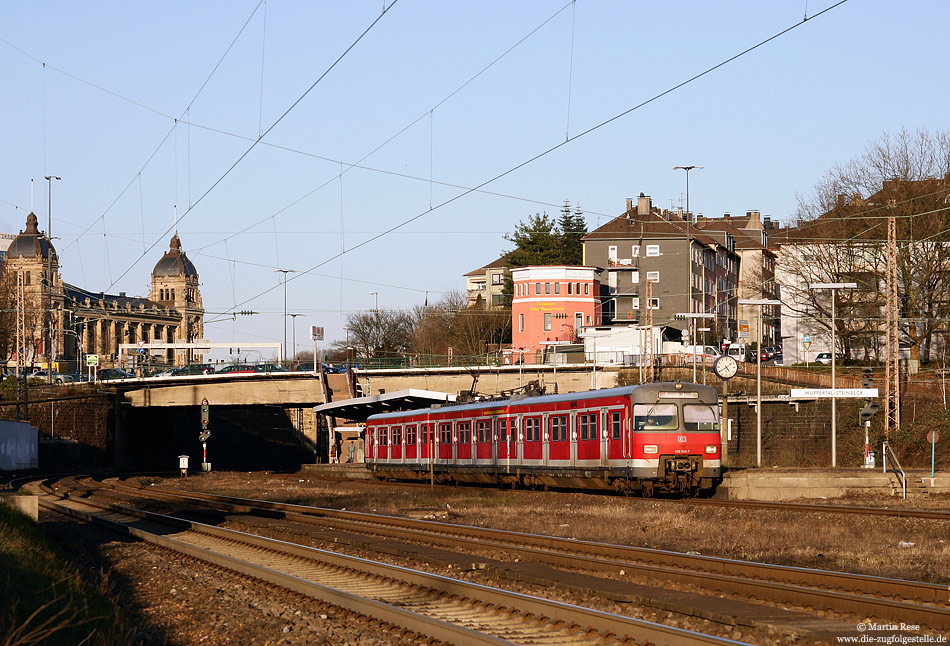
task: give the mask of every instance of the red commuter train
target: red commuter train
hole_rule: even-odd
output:
[[[583,392],[518,398],[381,414],[368,417],[366,432],[366,466],[379,478],[499,484],[512,486],[604,489],[650,496],[658,492],[693,495],[712,490],[721,478],[721,465],[718,394],[713,387],[681,382],[660,382]]]

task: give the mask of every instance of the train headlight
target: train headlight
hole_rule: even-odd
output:
[[[643,449],[645,454],[656,454],[658,451],[658,445],[644,445]]]
[[[705,448],[705,452],[708,454],[713,454],[717,453],[718,449],[717,445],[707,445]]]

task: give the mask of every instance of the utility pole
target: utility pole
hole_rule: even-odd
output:
[[[296,270],[288,269],[275,269],[274,272],[283,274],[283,284],[284,288],[283,293],[284,298],[283,309],[283,341],[281,361],[283,361],[286,356],[287,342],[287,327],[286,323],[287,313],[287,273],[296,273]]]
[[[884,436],[885,442],[889,441],[891,431],[897,432],[900,428],[900,383],[898,306],[896,217],[888,217],[888,239],[886,251],[886,335],[885,384],[884,393],[886,410]]]
[[[52,363],[53,359],[52,350],[52,330],[53,326],[52,303],[53,274],[52,265],[52,258],[53,248],[51,242],[52,238],[51,229],[51,188],[53,180],[62,180],[60,176],[44,176],[48,183],[48,206],[47,253],[47,261],[46,265],[47,275],[46,282],[47,298],[46,327],[47,380],[48,384],[52,384]]]

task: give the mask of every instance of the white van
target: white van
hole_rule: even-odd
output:
[[[692,362],[694,353],[696,354],[696,361],[710,363],[722,354],[717,347],[710,345],[686,345],[682,347],[682,352],[685,353],[687,362]]]
[[[738,362],[747,362],[749,359],[750,348],[748,344],[744,343],[730,343],[727,349],[727,354],[732,357]]]

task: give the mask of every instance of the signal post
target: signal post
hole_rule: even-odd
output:
[[[202,459],[202,471],[211,472],[211,464],[207,460],[207,441],[211,434],[209,429],[210,415],[210,406],[207,398],[203,398],[201,404],[201,431],[199,434],[199,441],[201,441],[203,450]]]

